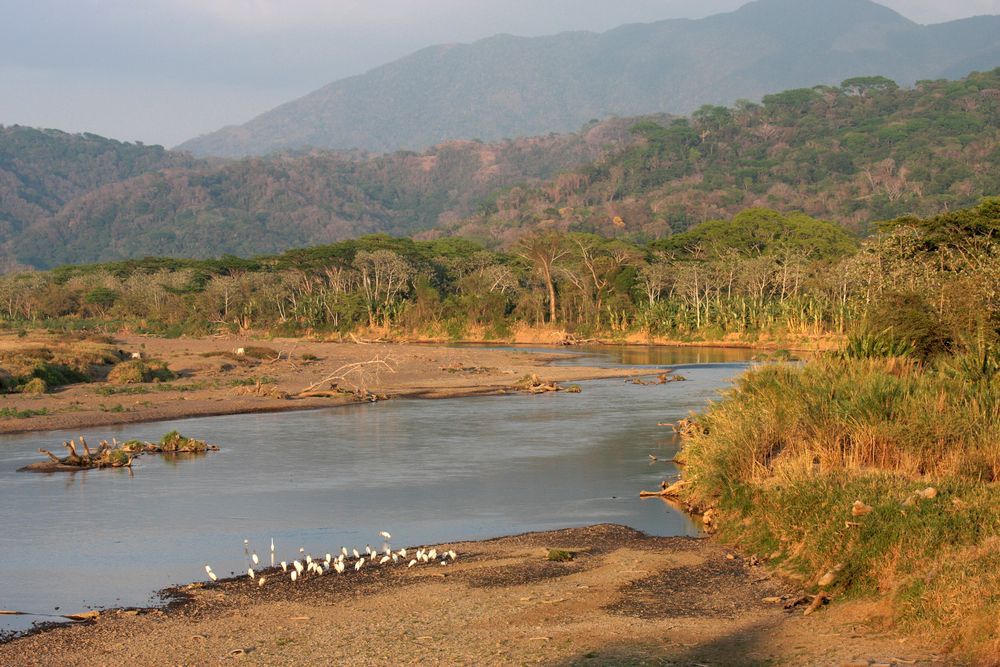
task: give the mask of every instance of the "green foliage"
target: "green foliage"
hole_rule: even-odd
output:
[[[743,211],[730,219],[711,221],[696,225],[686,232],[652,243],[652,248],[673,253],[687,253],[696,248],[718,252],[732,250],[748,253],[778,255],[785,253],[798,253],[814,259],[832,259],[851,254],[857,250],[857,241],[841,227],[829,222],[817,220],[801,213],[783,214],[772,210],[755,208]]]
[[[882,359],[898,357],[909,357],[914,356],[915,349],[913,343],[899,338],[888,336],[884,333],[860,333],[850,335],[840,355],[847,359]]]
[[[49,411],[45,408],[37,409],[31,409],[19,410],[12,408],[0,408],[0,418],[26,419],[31,417],[48,415]]]

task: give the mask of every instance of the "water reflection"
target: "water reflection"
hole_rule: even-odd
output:
[[[84,437],[157,440],[171,429],[221,445],[222,451],[210,455],[142,456],[132,470],[96,470],[57,475],[17,474],[14,470],[37,459],[37,448],[82,434],[58,432],[3,436],[0,446],[0,609],[81,611],[81,607],[148,604],[152,592],[164,586],[203,578],[206,561],[222,576],[242,570],[243,539],[259,550],[274,537],[280,558],[294,555],[300,545],[318,552],[376,541],[378,530],[389,530],[399,545],[477,538],[603,522],[623,523],[659,535],[695,534],[699,528],[681,513],[660,502],[638,500],[639,490],[656,488],[677,469],[663,461],[674,457],[679,444],[671,431],[657,424],[675,420],[700,407],[744,367],[749,354],[736,350],[595,349],[583,351],[606,364],[674,365],[689,381],[640,387],[615,380],[585,382],[583,395],[555,394],[427,401],[403,400],[309,412],[215,417],[85,430]],[[30,619],[0,616],[1,627],[23,627]]]

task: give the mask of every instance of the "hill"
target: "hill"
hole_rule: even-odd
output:
[[[38,267],[165,254],[199,258],[225,254],[252,255],[379,232],[404,235],[462,219],[474,213],[482,201],[516,184],[537,182],[574,167],[588,163],[632,140],[628,127],[633,121],[594,123],[579,133],[524,139],[504,143],[450,142],[421,153],[403,152],[382,156],[326,151],[229,161],[197,161],[184,154],[165,153],[166,169],[142,171],[130,179],[91,184],[93,188],[64,203],[53,193],[43,192],[52,206],[32,219],[31,225],[6,238],[5,252],[20,263]],[[59,161],[49,155],[25,154],[23,170],[42,173],[58,168]],[[61,135],[62,153],[73,153],[78,137]]]
[[[121,181],[151,171],[173,167],[191,167],[195,162],[190,156],[166,151],[163,147],[125,143],[89,134],[70,134],[56,130],[42,130],[19,126],[0,127],[0,240],[6,241],[57,212],[70,200],[108,184]]]
[[[741,104],[733,108],[705,106],[690,117],[666,123],[638,122],[633,129],[642,139],[624,150],[581,169],[565,173],[539,187],[514,188],[477,216],[434,232],[511,242],[530,228],[554,228],[642,240],[667,237],[706,220],[731,216],[743,209],[757,207],[800,210],[812,216],[837,221],[856,232],[867,233],[872,222],[912,213],[929,215],[973,204],[982,197],[1000,193],[1000,68],[956,81],[927,81],[907,90],[880,76],[846,80],[842,86],[792,90],[765,97],[762,105]]]
[[[770,92],[820,83],[834,84],[853,76],[881,74],[905,84],[942,77],[955,77],[1000,65],[1000,17],[982,17],[922,27],[882,6],[866,0],[757,0],[734,12],[696,20],[674,20],[625,26],[603,33],[576,32],[536,38],[499,35],[473,43],[433,46],[361,75],[337,81],[249,121],[186,142],[179,147],[198,155],[237,157],[305,147],[383,151],[419,149],[452,139],[496,139],[573,131],[592,119],[662,112],[687,114],[706,104],[731,104],[742,98],[756,100]]]

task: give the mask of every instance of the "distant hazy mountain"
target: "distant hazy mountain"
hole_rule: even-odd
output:
[[[195,154],[237,157],[300,147],[355,148],[377,151],[416,149],[459,138],[488,140],[574,130],[590,120],[614,114],[628,116],[657,112],[688,113],[705,104],[725,104],[795,87],[837,83],[849,77],[881,74],[907,85],[921,79],[953,78],[1000,65],[1000,16],[980,17],[923,27],[870,0],[757,0],[734,12],[697,20],[676,20],[623,26],[602,34],[577,32],[533,39],[502,35],[472,43],[430,47],[359,76],[338,81],[238,126],[228,127],[180,145]]]

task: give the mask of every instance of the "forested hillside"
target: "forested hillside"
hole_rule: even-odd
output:
[[[633,121],[615,120],[591,124],[580,133],[523,139],[498,144],[451,142],[420,154],[404,152],[383,156],[324,151],[237,161],[195,161],[182,154],[160,152],[171,169],[157,171],[137,170],[141,174],[129,180],[100,183],[66,203],[46,193],[54,205],[31,220],[32,225],[19,234],[5,236],[7,253],[21,262],[38,267],[164,254],[189,257],[206,257],[228,254],[251,255],[378,232],[404,235],[468,216],[494,193],[518,183],[535,182],[592,160],[633,140],[628,130]],[[28,153],[20,160],[37,173],[59,172],[60,164],[47,156]],[[71,152],[79,137],[59,134],[63,152]]]
[[[960,80],[923,82],[907,90],[882,77],[847,79],[842,85],[792,90],[764,97],[763,104],[741,103],[734,107],[703,107],[691,116],[664,123],[641,121],[633,129],[643,139],[627,149],[584,168],[561,175],[540,187],[516,187],[495,200],[482,214],[438,232],[484,239],[514,240],[526,228],[553,228],[643,240],[664,237],[706,220],[731,215],[744,208],[760,206],[803,211],[812,216],[837,221],[857,232],[868,232],[871,222],[910,213],[929,215],[973,204],[981,197],[1000,193],[1000,68]]]
[[[3,248],[14,261],[39,267],[159,255],[201,258],[230,254],[249,256],[376,233],[427,238],[455,235],[475,239],[489,247],[510,247],[527,231],[591,232],[641,243],[666,238],[707,220],[726,218],[753,207],[802,212],[865,235],[873,222],[910,213],[931,215],[973,204],[1000,191],[1000,69],[953,81],[931,81],[906,89],[883,77],[852,78],[841,85],[787,91],[733,107],[704,107],[688,118],[661,116],[594,122],[578,134],[550,136],[499,143],[451,142],[422,153],[402,152],[382,156],[320,151],[232,161],[197,161],[159,149],[43,132],[50,150],[7,159],[36,188],[33,195],[4,199],[32,211],[6,227]],[[117,147],[117,152],[92,156],[73,149],[82,141]]]
[[[662,112],[688,114],[705,104],[732,104],[741,98],[758,100],[765,94],[795,87],[837,83],[852,76],[882,74],[905,84],[942,77],[955,78],[1000,65],[1000,17],[977,17],[938,25],[922,26],[870,0],[756,0],[735,11],[698,20],[675,20],[622,26],[604,33],[576,32],[533,38],[498,35],[470,44],[449,44],[430,47],[361,75],[334,82],[302,98],[288,102],[240,126],[224,128],[180,145],[198,155],[241,157],[303,147],[387,151],[424,148],[451,139],[499,140],[504,138],[574,131],[591,119]]]
[[[196,162],[187,155],[166,151],[162,147],[125,143],[89,134],[70,134],[55,130],[41,130],[19,126],[0,127],[0,242],[7,241],[24,230],[57,212],[69,201],[106,184],[120,181],[154,170],[175,167],[189,167]]]

